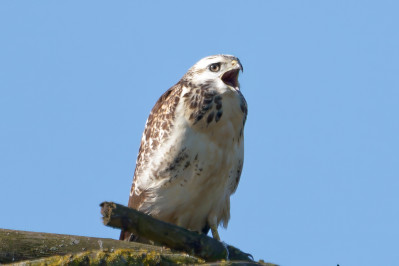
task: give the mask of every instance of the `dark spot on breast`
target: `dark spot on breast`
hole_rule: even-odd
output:
[[[214,117],[214,112],[212,112],[208,115],[207,120],[208,125],[210,123],[211,123]]]
[[[190,94],[192,93],[188,92],[184,94],[183,97],[186,98],[192,95]]]
[[[214,98],[214,102],[216,103],[216,109],[219,110],[222,108],[222,96],[218,95]]]
[[[190,165],[191,164],[190,161],[187,161],[184,166],[184,169],[188,168]]]
[[[204,93],[204,97],[207,98],[212,98],[216,93],[212,91],[208,91]]]
[[[192,101],[190,104],[189,108],[191,109],[195,109],[197,106],[197,102],[196,101]]]
[[[188,158],[188,155],[186,151],[186,148],[183,148],[176,157],[169,165],[169,167],[165,170],[168,171],[172,171],[176,169],[181,165],[182,161]]]
[[[218,95],[214,98],[214,101],[216,104],[221,103],[222,99],[222,96]]]
[[[222,116],[223,113],[222,110],[220,110],[216,113],[215,120],[217,122],[218,122]]]
[[[208,105],[208,104],[212,103],[213,99],[211,98],[205,98],[203,102],[204,104]]]
[[[210,104],[207,105],[203,105],[202,107],[202,111],[206,112],[207,111],[213,106]]]
[[[203,116],[202,112],[201,114],[197,114],[199,115],[196,117],[196,122],[200,121],[203,117]]]

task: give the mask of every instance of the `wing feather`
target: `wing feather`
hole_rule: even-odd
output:
[[[137,185],[141,178],[148,178],[147,176],[142,177],[141,174],[147,167],[152,155],[157,149],[161,143],[166,141],[168,138],[173,126],[173,120],[174,122],[176,108],[180,100],[180,96],[182,89],[182,85],[178,83],[163,94],[158,100],[154,106],[147,120],[142,137],[138,156],[137,158],[135,171],[129,199],[128,206],[132,208],[139,209],[148,196],[145,190],[141,190]]]

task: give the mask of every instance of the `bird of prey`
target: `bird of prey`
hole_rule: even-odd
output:
[[[244,155],[244,127],[247,115],[247,103],[240,90],[238,79],[239,71],[244,70],[238,58],[230,55],[214,55],[202,59],[189,69],[179,82],[166,91],[155,104],[147,120],[142,138],[133,179],[128,206],[158,219],[195,231],[207,234],[210,228],[214,238],[220,240],[217,229],[220,223],[226,228],[230,217],[230,197],[236,190],[242,172]],[[120,239],[132,240],[135,238],[128,232],[121,231]]]

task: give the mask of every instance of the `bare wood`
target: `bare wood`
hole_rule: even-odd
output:
[[[133,209],[111,202],[104,202],[100,204],[103,217],[103,223],[108,226],[125,230],[130,232],[136,235],[156,242],[176,250],[184,251],[190,254],[204,259],[207,261],[216,261],[225,259],[252,262],[251,255],[243,252],[233,246],[225,245],[218,241],[203,234],[187,230],[183,228],[156,219],[150,216]]]
[[[142,261],[145,259],[150,262],[149,258],[154,260],[154,262],[174,262],[194,264],[204,262],[196,258],[183,253],[175,252],[161,247],[138,243],[115,240],[104,238],[99,238],[58,234],[42,233],[0,229],[0,264],[50,257],[66,255],[66,259],[70,259],[72,254],[77,258],[90,258],[89,254],[94,254],[97,256],[90,256],[97,258],[99,255],[113,257],[121,254],[126,258],[137,259]]]

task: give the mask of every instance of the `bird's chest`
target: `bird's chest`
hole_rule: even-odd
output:
[[[187,92],[184,97],[183,95],[184,103],[183,101],[184,109],[181,119],[187,123],[187,129],[191,129],[190,133],[196,132],[198,136],[203,135],[216,145],[221,146],[228,145],[230,140],[241,136],[245,121],[246,111],[246,105],[245,100],[239,91],[226,91],[220,94],[214,91],[201,91],[193,95]]]
[[[181,106],[181,117],[177,117],[176,130],[176,134],[172,138],[175,140],[171,142],[174,146],[175,152],[182,152],[186,156],[174,156],[178,158],[185,158],[186,163],[181,167],[179,171],[185,171],[184,176],[189,176],[199,182],[205,183],[220,182],[220,179],[227,179],[239,159],[243,157],[243,130],[246,113],[245,101],[241,94],[232,92],[221,94],[207,92],[186,99]],[[217,180],[202,180],[205,178],[212,178],[216,176],[220,178]]]

